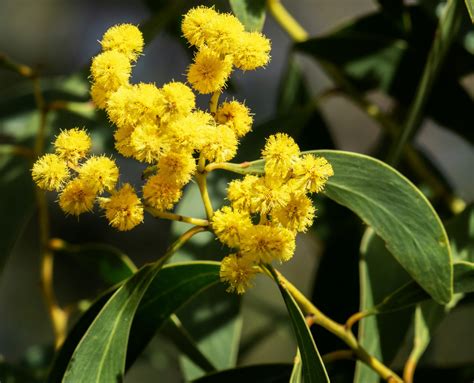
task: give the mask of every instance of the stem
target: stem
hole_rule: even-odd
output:
[[[428,56],[426,64],[413,101],[409,110],[408,115],[398,140],[389,159],[389,164],[396,165],[399,161],[400,157],[405,146],[419,128],[423,118],[423,114],[431,92],[450,47],[453,40],[460,26],[462,12],[464,12],[463,5],[461,0],[450,0],[445,7],[443,14],[440,18],[434,40]]]
[[[195,226],[190,229],[183,234],[174,242],[168,248],[165,254],[161,257],[157,263],[161,267],[162,263],[166,262],[174,253],[178,250],[190,239],[196,234],[200,232],[206,231],[206,228],[199,226]]]
[[[23,64],[18,63],[10,59],[6,54],[0,53],[0,67],[13,71],[22,76],[22,77],[31,78],[35,76],[35,73],[33,69]]]
[[[321,356],[322,359],[324,363],[330,363],[339,360],[353,359],[355,356],[353,351],[351,350],[335,350],[337,351],[330,352]]]
[[[202,219],[191,217],[189,217],[169,212],[160,211],[154,208],[149,206],[145,206],[145,210],[150,213],[153,217],[167,219],[176,221],[189,223],[196,226],[209,227],[209,221]]]
[[[362,319],[373,314],[375,314],[374,313],[367,311],[360,311],[362,312],[358,312],[350,316],[348,320],[346,321],[345,326],[347,330],[351,330],[354,324],[361,320]]]
[[[412,358],[412,355],[410,355],[405,364],[403,372],[403,378],[406,383],[413,383],[414,375],[417,364],[417,360],[416,358]]]
[[[208,164],[205,168],[205,171],[208,173],[214,170],[220,169],[236,173],[240,173],[240,169],[244,169],[251,165],[249,161],[238,164],[226,162],[216,162]]]
[[[195,175],[195,179],[198,185],[208,221],[211,221],[214,212],[210,198],[208,193],[207,184],[207,178],[206,163],[205,159],[201,154],[198,161],[197,171]]]
[[[28,159],[29,160],[34,160],[35,156],[35,153],[29,148],[21,145],[3,144],[1,145],[0,146],[0,155],[3,154],[20,156]]]
[[[267,266],[273,277],[279,284],[289,292],[298,304],[304,313],[313,315],[315,323],[321,326],[338,337],[347,344],[358,359],[366,364],[376,372],[381,377],[387,381],[395,383],[403,383],[403,380],[394,372],[377,359],[371,355],[361,346],[351,330],[333,320],[325,315],[310,301],[290,282],[280,273],[270,266]]]
[[[284,28],[294,41],[301,42],[307,40],[308,34],[305,30],[292,16],[285,8],[281,3],[280,0],[267,0],[267,5],[270,11],[277,22]]]
[[[214,117],[217,111],[218,103],[218,102],[221,92],[219,91],[217,91],[213,93],[210,99],[209,106],[210,112]]]

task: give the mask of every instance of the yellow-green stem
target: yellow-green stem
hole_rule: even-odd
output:
[[[150,213],[153,217],[160,218],[182,222],[188,223],[197,226],[201,226],[206,227],[210,225],[208,220],[185,216],[169,212],[160,211],[154,208],[149,206],[145,206],[145,210]]]
[[[197,171],[195,177],[196,182],[198,185],[203,203],[208,221],[211,221],[214,212],[210,198],[208,193],[207,184],[207,178],[206,163],[205,159],[201,154],[198,161]]]
[[[355,356],[353,351],[351,350],[338,350],[322,355],[321,357],[324,363],[330,363],[339,360],[353,359]]]
[[[405,382],[406,383],[413,383],[414,375],[416,368],[417,364],[417,360],[416,358],[412,358],[412,355],[410,355],[405,364],[403,372],[403,378]]]
[[[267,0],[267,5],[269,10],[277,22],[284,28],[294,41],[299,42],[305,41],[308,37],[308,33],[301,26],[284,7],[279,0]]]
[[[352,331],[347,329],[344,325],[338,323],[325,315],[290,282],[280,273],[269,266],[278,280],[276,281],[291,294],[304,313],[313,315],[315,323],[323,327],[327,330],[335,335],[347,344],[351,349],[356,357],[375,371],[381,377],[387,381],[399,383],[403,383],[403,380],[394,372],[377,359],[368,353],[358,342]]]
[[[348,330],[352,329],[353,325],[362,319],[372,314],[371,312],[361,311],[363,312],[358,312],[350,316],[345,325]]]
[[[214,117],[217,111],[218,103],[218,102],[221,92],[219,91],[217,91],[213,93],[210,99],[209,106],[209,107],[210,112]]]

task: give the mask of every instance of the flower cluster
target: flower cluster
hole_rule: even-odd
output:
[[[234,180],[228,186],[227,197],[231,204],[222,208],[214,214],[212,222],[213,230],[220,241],[236,251],[225,258],[221,266],[221,278],[229,283],[229,290],[242,293],[250,286],[252,278],[259,270],[258,266],[274,261],[285,262],[292,258],[295,248],[295,237],[298,232],[306,232],[312,224],[315,212],[312,202],[307,194],[321,191],[329,177],[333,175],[332,166],[323,158],[309,154],[301,155],[299,148],[292,138],[284,134],[279,133],[268,138],[262,153],[265,162],[264,175],[260,177],[253,175],[247,175],[241,180]]]

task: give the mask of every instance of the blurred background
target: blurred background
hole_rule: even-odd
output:
[[[100,48],[98,42],[107,28],[118,23],[144,24],[166,1],[20,0],[0,0],[0,51],[17,61],[39,69],[43,76],[57,78],[61,81],[71,81],[71,75],[88,67],[91,58]],[[41,365],[47,357],[52,334],[39,287],[39,262],[36,217],[33,213],[16,244],[0,280],[0,360],[31,365]],[[295,346],[290,328],[286,321],[286,311],[274,287],[262,277],[244,299],[242,323],[233,323],[237,333],[242,328],[241,350],[238,356],[239,364],[291,361],[294,356]],[[172,237],[182,230],[180,226],[146,217],[145,223],[128,233],[116,232],[99,213],[82,215],[80,219],[64,216],[55,202],[56,196],[49,192],[52,234],[71,243],[102,242],[115,246],[130,256],[137,265],[153,260],[163,252]],[[267,13],[263,31],[272,41],[272,59],[267,68],[247,73],[238,72],[233,75],[231,85],[224,97],[244,100],[254,114],[254,132],[264,125],[266,134],[284,130],[292,134],[292,120],[273,120],[276,114],[281,81],[288,68],[291,40]],[[474,156],[472,144],[428,118],[416,138],[417,145],[441,170],[457,196],[468,202],[474,198],[473,170]],[[335,148],[373,154],[374,147],[382,138],[377,124],[345,98],[337,95],[321,103],[321,113],[327,125]],[[171,80],[184,81],[191,54],[171,27],[159,32],[146,49],[133,71],[133,82],[154,82],[159,86]],[[378,2],[370,0],[301,0],[283,2],[294,16],[312,36],[325,34],[356,17],[377,11]],[[472,320],[474,312],[471,304],[461,306],[443,322],[424,360],[425,365],[436,364],[449,368],[456,364],[474,364]],[[326,226],[315,221],[313,233],[299,236],[296,255],[293,261],[282,267],[288,278],[295,281],[302,290],[317,299],[318,286],[314,282],[322,252],[320,233],[324,238]],[[166,337],[158,336],[125,378],[127,382],[147,382],[159,375],[165,381],[179,381],[180,354]],[[56,257],[55,285],[60,302],[66,305],[74,300],[91,298],[104,287],[99,280],[69,258]],[[56,113],[50,122],[51,138],[61,129],[82,126],[90,129],[95,139],[95,152],[109,151],[113,130],[103,115],[92,119]],[[17,113],[4,113],[5,117],[0,120],[0,140],[13,132],[26,140],[31,139],[35,118],[30,111],[21,110]],[[294,59],[304,73],[310,93],[314,96],[331,87],[331,82],[312,58],[296,52]],[[28,91],[29,82],[14,74],[0,69],[0,101]],[[123,180],[141,185],[140,176],[144,166],[116,154]],[[204,216],[195,188],[191,185],[178,209],[188,215]],[[240,159],[258,159],[262,141],[242,142]],[[343,290],[321,303],[337,314],[337,306],[349,305],[348,310],[357,308],[357,302],[337,301],[345,296]],[[393,107],[393,101],[380,91],[369,92],[369,98],[386,111]],[[357,268],[357,246],[354,251],[341,257],[347,268]],[[474,75],[467,75],[462,78],[462,84],[469,95],[474,95]],[[225,181],[216,179],[213,184],[215,196],[222,196]],[[304,148],[324,148],[324,142],[304,142]],[[466,47],[473,49],[474,31],[466,34]],[[334,278],[330,289],[344,289],[345,284]],[[229,9],[226,1],[211,2],[221,9]],[[465,121],[466,129],[472,129],[472,118]],[[8,217],[0,211],[0,220],[8,221]],[[427,1],[436,13],[435,1]],[[332,275],[322,275],[321,279],[333,279]],[[187,7],[202,2],[188,1]],[[357,280],[351,280],[349,286],[357,286]],[[197,243],[197,253],[205,250]],[[471,331],[466,330],[470,317]],[[190,255],[183,251],[182,258]],[[320,212],[324,218],[324,205]]]

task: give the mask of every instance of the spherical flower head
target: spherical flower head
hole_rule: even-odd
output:
[[[195,96],[191,89],[188,86],[181,82],[171,82],[166,84],[160,89],[159,96],[156,103],[156,109],[161,121],[165,123],[184,117],[190,113],[195,107]]]
[[[219,13],[212,8],[203,6],[199,6],[189,10],[184,16],[181,27],[183,35],[188,41],[192,45],[199,47],[203,46],[205,44],[205,40],[209,30],[208,25],[211,21],[218,17]]]
[[[97,109],[105,109],[107,105],[107,103],[110,97],[113,92],[107,88],[102,84],[98,83],[93,83],[91,86],[90,92],[91,98]]]
[[[215,123],[214,119],[211,114],[200,110],[196,110],[185,117],[172,121],[168,126],[167,132],[178,151],[189,151],[200,150],[207,141],[205,133],[209,131],[209,126],[214,127]]]
[[[252,279],[259,271],[252,261],[237,254],[230,254],[223,259],[221,263],[220,276],[221,281],[230,284],[226,291],[231,292],[235,292],[238,294],[243,294],[248,288],[252,286]]]
[[[130,137],[130,145],[132,149],[132,156],[139,161],[150,163],[156,162],[162,154],[169,150],[169,138],[161,132],[157,125],[153,124],[141,124],[134,129]]]
[[[131,126],[126,125],[118,128],[114,134],[115,143],[115,147],[118,152],[125,157],[131,157],[135,154],[135,149],[131,145],[131,135],[135,129]]]
[[[228,206],[226,206],[215,212],[212,218],[212,229],[221,242],[230,247],[237,248],[239,247],[241,235],[253,226],[251,220],[249,213],[233,209]]]
[[[74,129],[62,130],[54,142],[55,151],[58,156],[68,162],[73,164],[77,164],[79,160],[85,157],[91,148],[91,139],[85,129],[73,128]]]
[[[311,225],[312,225],[315,214],[315,209],[310,198],[308,198],[304,193],[291,193],[290,199],[285,206],[274,209],[272,213],[272,219],[279,223],[289,230],[299,232],[306,232]]]
[[[131,65],[129,60],[126,55],[116,51],[106,51],[93,58],[91,68],[91,75],[94,83],[99,84],[104,90],[112,92],[116,90],[121,86],[128,84],[131,72]]]
[[[295,163],[293,171],[293,177],[297,185],[304,188],[309,192],[313,192],[317,193],[323,190],[328,179],[330,177],[334,175],[333,169],[330,163],[323,157],[318,157],[308,154],[303,156]]]
[[[127,183],[119,190],[113,193],[110,198],[101,198],[100,205],[105,211],[105,215],[111,226],[121,231],[127,231],[132,229],[143,221],[143,215],[144,215],[142,203],[131,185]]]
[[[83,179],[77,178],[68,183],[62,191],[59,197],[59,205],[65,213],[77,216],[83,213],[92,211],[97,194],[97,190],[95,186],[86,182]]]
[[[119,175],[119,170],[114,160],[102,155],[103,156],[94,156],[90,158],[78,169],[79,177],[81,179],[85,182],[91,185],[100,193],[104,192],[105,190],[112,191],[117,183]]]
[[[129,86],[123,86],[111,95],[107,103],[107,113],[110,120],[119,127],[132,126],[145,123],[150,124],[156,123],[158,114],[157,104],[160,97],[160,92],[157,87],[153,84],[140,83],[140,84]]]
[[[178,202],[182,195],[181,185],[177,184],[171,180],[158,173],[158,174],[149,178],[143,189],[143,196],[147,204],[161,211],[166,211],[172,209],[174,205]]]
[[[272,135],[267,139],[265,147],[262,151],[262,155],[265,160],[265,173],[268,178],[283,178],[287,176],[293,165],[299,158],[300,151],[298,146],[292,138],[285,134],[281,133],[277,133],[276,135]]]
[[[251,209],[253,212],[257,212],[263,215],[271,214],[274,209],[285,207],[290,199],[290,195],[288,187],[283,184],[276,184],[270,181],[265,177],[261,177],[254,183],[251,198]]]
[[[255,262],[270,263],[275,260],[282,262],[291,259],[294,253],[295,247],[295,237],[294,233],[287,229],[281,227],[277,227],[262,225],[256,225],[251,228],[242,236],[240,249],[244,256],[254,260]]]
[[[237,209],[243,211],[251,212],[251,204],[252,196],[254,189],[255,185],[258,181],[259,177],[252,175],[247,175],[241,180],[234,180],[229,183],[227,190],[227,198],[231,203],[234,209]]]
[[[223,14],[219,13],[217,17],[215,17],[207,24],[203,30],[204,40],[206,46],[221,55],[233,54],[237,46],[239,46],[239,42],[245,34],[243,24],[234,15],[226,13]]]
[[[222,59],[219,54],[207,47],[202,47],[197,53],[194,58],[194,63],[191,64],[188,69],[187,78],[189,82],[195,90],[202,94],[210,94],[219,91],[225,87],[226,82],[229,77],[232,70],[232,60],[231,56],[226,56]]]
[[[248,133],[251,129],[253,119],[248,108],[243,104],[237,101],[232,101],[221,104],[216,113],[216,121],[222,124],[225,124],[231,128],[237,136],[238,138],[242,137]]]
[[[102,39],[101,44],[104,51],[110,50],[119,52],[127,56],[128,59],[134,61],[137,59],[138,55],[142,53],[144,44],[142,33],[136,26],[129,24],[120,24],[112,27],[107,30]]]
[[[50,191],[54,190],[59,191],[64,183],[69,179],[69,171],[66,162],[56,154],[46,154],[37,159],[32,168],[32,178],[39,188]]]
[[[234,61],[233,62],[236,67],[243,70],[254,70],[259,67],[267,65],[270,59],[269,53],[271,49],[271,44],[269,39],[259,32],[245,32],[242,36],[238,44],[235,48],[233,52]]]
[[[201,149],[202,156],[211,162],[223,162],[231,160],[236,155],[238,143],[237,137],[232,129],[225,125],[219,125],[215,127],[210,127],[206,130],[202,130],[203,136],[207,141]]]
[[[170,151],[160,157],[158,164],[158,170],[161,176],[174,181],[175,183],[183,186],[187,184],[196,170],[196,163],[191,151]]]

